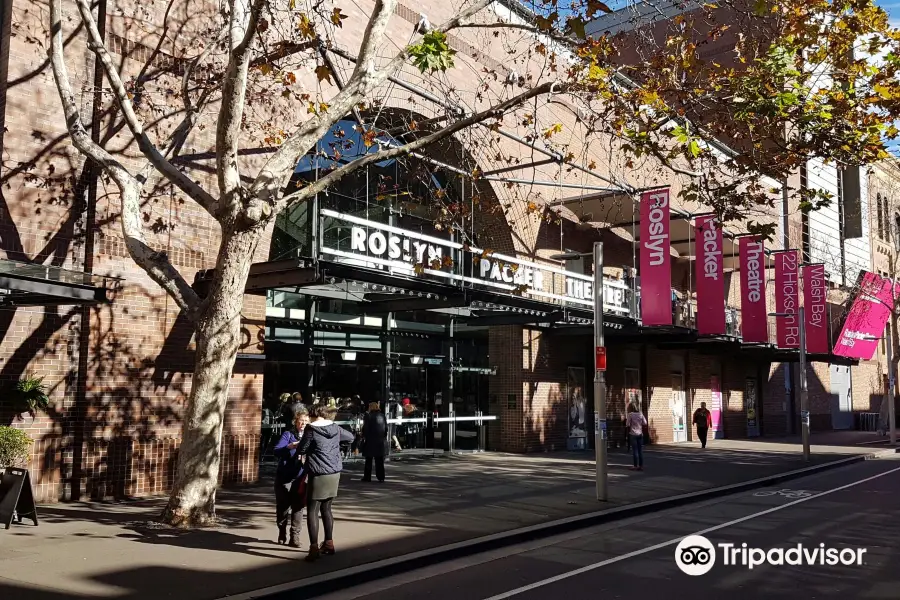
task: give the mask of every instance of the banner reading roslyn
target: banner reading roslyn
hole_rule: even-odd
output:
[[[806,352],[820,354],[827,354],[829,349],[827,307],[826,299],[827,289],[825,268],[824,264],[811,264],[803,266],[804,314],[806,330]]]
[[[777,346],[783,348],[799,348],[799,317],[798,313],[799,293],[798,251],[792,250],[775,253],[776,304],[776,313],[788,313],[788,316],[776,318],[777,330]]]
[[[896,300],[900,297],[900,284],[870,272],[865,272],[861,281],[859,291],[854,301],[833,351],[834,355],[865,360],[870,360],[874,354]]]
[[[697,249],[696,272],[697,284],[697,332],[702,335],[724,335],[726,331],[725,306],[724,269],[722,252],[723,244],[722,228],[713,215],[696,217],[695,230]]]
[[[768,325],[766,299],[765,251],[763,241],[755,237],[740,237],[739,242],[739,251],[741,282],[741,288],[742,338],[745,343],[768,343]]]
[[[641,318],[644,326],[663,326],[672,324],[670,228],[669,189],[644,192],[641,197],[640,250],[641,304]]]

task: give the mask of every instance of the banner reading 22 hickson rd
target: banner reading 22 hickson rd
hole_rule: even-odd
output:
[[[640,251],[641,304],[641,318],[644,326],[661,326],[672,325],[671,259],[670,244],[670,218],[669,189],[658,190],[645,192],[641,194]]]
[[[799,263],[798,250],[788,250],[775,253],[776,305],[776,312],[789,315],[778,317],[776,322],[777,346],[781,348],[799,348],[800,344],[799,305],[799,276],[798,269]]]

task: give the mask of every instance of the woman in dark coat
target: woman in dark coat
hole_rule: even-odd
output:
[[[383,482],[385,478],[384,456],[386,451],[388,430],[387,421],[377,402],[371,402],[369,406],[369,412],[365,415],[362,429],[363,443],[363,453],[365,457],[365,467],[363,481],[371,482],[372,464],[374,459],[376,470],[377,481]]]
[[[353,439],[353,434],[333,422],[337,409],[332,406],[314,406],[312,412],[310,424],[306,427],[298,448],[298,452],[306,455],[305,467],[308,473],[307,508],[307,524],[310,541],[309,555],[306,560],[313,561],[319,558],[320,554],[334,554],[333,529],[334,521],[332,511],[333,500],[337,497],[342,469],[341,443],[350,443]],[[318,544],[319,520],[320,514],[324,527],[324,542],[320,548]]]
[[[306,499],[300,492],[299,488],[303,473],[302,453],[297,450],[304,431],[309,422],[309,413],[303,404],[295,404],[289,409],[292,414],[292,427],[285,430],[275,447],[274,452],[278,462],[275,480],[276,517],[279,534],[278,543],[283,545],[287,540],[287,526],[290,519],[290,547],[300,548],[299,538],[302,525],[302,512]]]

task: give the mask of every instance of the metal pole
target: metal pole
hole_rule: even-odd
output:
[[[810,461],[810,449],[809,438],[810,430],[809,425],[810,421],[806,372],[806,351],[805,347],[806,339],[806,329],[804,311],[804,307],[800,306],[798,313],[800,324],[800,373],[799,377],[800,391],[800,404],[802,428],[801,432],[803,448],[803,456],[805,461]]]
[[[596,472],[596,491],[598,501],[607,501],[608,495],[608,481],[606,416],[607,412],[605,373],[596,366],[596,348],[604,348],[603,313],[603,242],[595,242],[593,249],[594,271],[594,330],[595,360],[594,395],[596,408],[595,413],[595,450]]]
[[[895,382],[894,375],[894,370],[892,358],[893,334],[893,327],[890,327],[887,342],[887,348],[886,352],[888,372],[888,413],[890,441],[891,446],[895,446],[897,442],[896,421],[894,395],[894,386]]]
[[[785,404],[784,404],[787,430],[792,433],[794,431],[792,417],[794,408],[793,401],[793,371],[792,362],[784,363]],[[782,182],[782,232],[783,236],[782,243],[784,252],[791,248],[789,230],[789,201],[788,180],[786,177]]]

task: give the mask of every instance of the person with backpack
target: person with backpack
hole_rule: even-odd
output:
[[[320,405],[313,407],[310,424],[306,427],[297,451],[306,456],[306,468],[308,473],[307,494],[307,524],[310,546],[306,560],[310,562],[317,560],[321,554],[332,555],[336,552],[333,539],[334,518],[332,512],[332,504],[338,493],[343,463],[340,444],[352,442],[353,437],[352,433],[333,422],[338,410],[335,406]],[[320,515],[324,528],[324,540],[320,548],[318,542]]]

